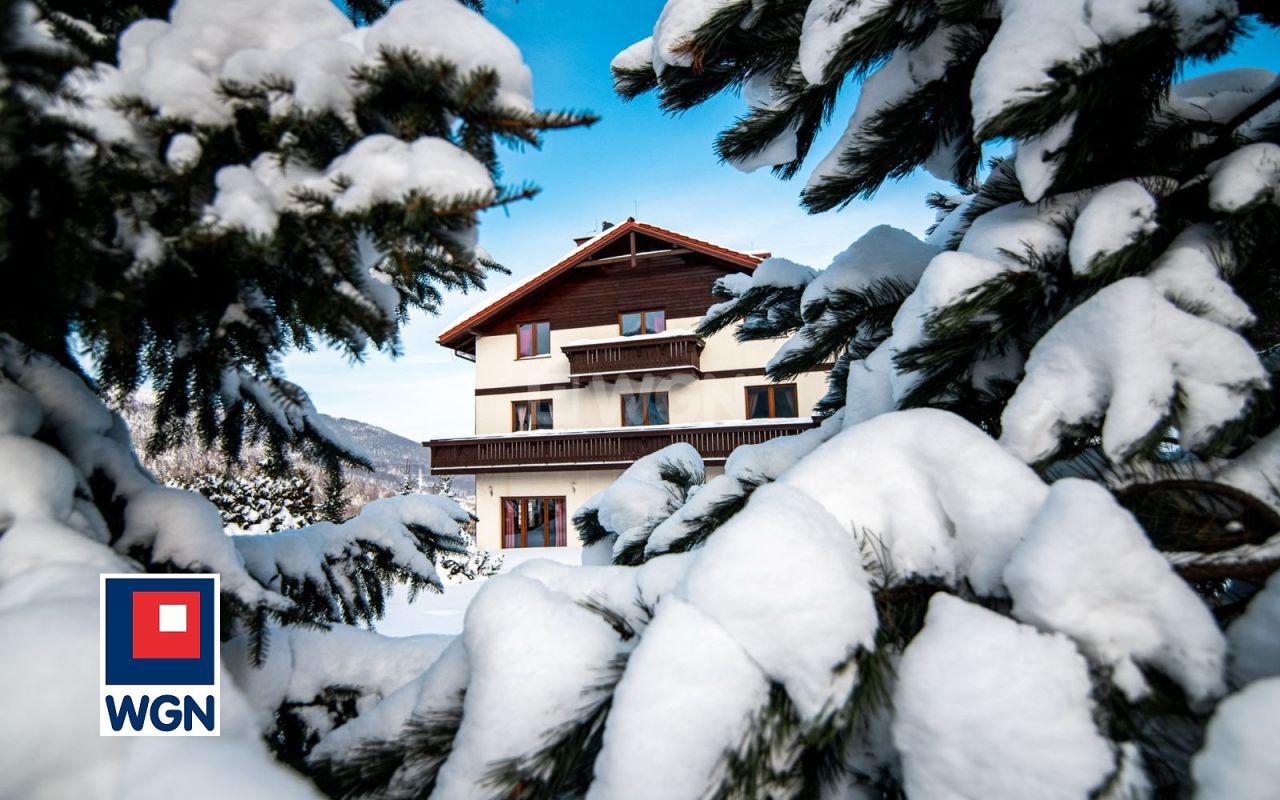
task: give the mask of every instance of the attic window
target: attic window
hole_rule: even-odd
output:
[[[659,333],[665,332],[665,310],[645,310],[623,313],[619,315],[620,334],[624,336]]]
[[[527,358],[546,355],[550,354],[550,327],[547,321],[521,323],[517,325],[517,358]]]

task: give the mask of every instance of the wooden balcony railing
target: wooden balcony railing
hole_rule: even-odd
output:
[[[570,363],[570,382],[581,385],[597,378],[611,382],[629,375],[643,375],[700,374],[700,357],[704,344],[701,338],[693,334],[668,336],[621,338],[604,342],[566,345],[562,349]]]
[[[430,468],[433,475],[483,474],[503,472],[624,468],[640,458],[676,442],[687,442],[697,449],[707,465],[721,465],[736,446],[764,442],[779,436],[799,433],[814,426],[811,421],[787,421],[768,424],[711,424],[699,427],[672,426],[642,427],[584,432],[501,435],[435,440],[423,443],[431,449]]]

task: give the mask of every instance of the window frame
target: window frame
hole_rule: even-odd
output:
[[[515,323],[514,329],[515,333],[515,354],[516,360],[524,360],[549,357],[551,353],[551,330],[550,321],[546,319],[539,320],[529,320]],[[520,351],[520,331],[523,326],[532,326],[531,341],[534,352],[529,355],[522,355]],[[547,353],[537,353],[538,342],[537,327],[544,324],[547,326]]]
[[[663,330],[653,332],[656,333],[661,333],[666,331],[666,324],[667,320],[665,307],[651,307],[647,308],[624,310],[617,313],[618,332],[620,336],[654,335],[644,333],[646,318],[647,315],[661,313]],[[632,314],[637,314],[641,315],[640,326],[640,333],[634,334],[625,334],[623,326],[623,317]]]
[[[500,498],[501,520],[500,534],[502,542],[500,549],[505,550],[525,549],[531,546],[527,543],[528,534],[529,504],[532,501],[541,501],[545,503],[558,504],[559,513],[563,516],[567,513],[567,498],[563,496],[540,496],[504,496]],[[519,507],[520,530],[518,532],[518,544],[511,547],[506,546],[507,506],[507,501],[515,501]],[[569,520],[565,517],[566,540],[564,544],[544,544],[543,547],[562,547],[567,546],[567,528]],[[554,534],[558,541],[558,534]]]
[[[532,399],[515,400],[511,401],[511,432],[545,430],[554,430],[554,403],[552,398],[530,398]],[[516,408],[521,405],[530,406],[528,411],[531,427],[522,429],[517,426]],[[548,406],[548,412],[552,423],[545,427],[539,427],[538,422],[537,405],[545,402]]]
[[[661,424],[671,424],[669,395],[669,391],[651,391],[647,392],[632,392],[620,394],[620,427],[648,427]],[[626,397],[647,397],[661,394],[665,399],[667,414],[667,423],[650,423],[649,418],[649,401],[642,403],[644,422],[637,425],[629,425],[626,420]]]
[[[799,415],[798,388],[796,383],[779,383],[777,384],[749,385],[744,387],[744,418],[748,420],[755,419],[775,419],[780,418],[776,411],[776,390],[787,389],[791,390],[793,403],[797,413]],[[752,390],[767,390],[768,415],[764,417],[751,417],[752,406],[751,399]]]

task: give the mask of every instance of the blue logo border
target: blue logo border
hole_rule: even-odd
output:
[[[211,577],[168,578],[140,577],[104,577],[104,677],[106,685],[129,686],[160,685],[190,686],[201,685],[212,686],[216,683],[218,631],[214,630],[214,618],[219,598],[215,590],[215,579]],[[200,659],[134,659],[132,655],[133,631],[132,597],[135,591],[166,592],[198,592],[200,596],[200,632],[201,654]]]

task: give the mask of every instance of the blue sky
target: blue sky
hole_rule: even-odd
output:
[[[593,3],[586,0],[487,0],[487,16],[520,47],[534,74],[535,100],[539,108],[589,110],[603,117],[593,128],[549,133],[543,149],[503,153],[504,183],[535,182],[544,190],[537,198],[483,216],[480,242],[514,274],[491,279],[490,293],[551,264],[572,247],[572,238],[598,229],[601,220],[619,221],[631,216],[730,247],[771,252],[818,268],[875,224],[889,223],[921,235],[934,217],[923,201],[929,191],[948,187],[922,174],[883,188],[873,200],[816,216],[804,213],[796,203],[806,172],[791,182],[778,181],[766,169],[748,175],[718,163],[713,152],[714,136],[743,110],[737,97],[722,97],[676,118],[660,113],[651,95],[626,104],[613,95],[608,65],[615,53],[649,34],[663,4],[662,0]],[[375,352],[355,366],[333,351],[290,355],[283,364],[290,378],[307,389],[322,412],[364,420],[417,440],[473,432],[472,367],[435,343],[436,336],[450,321],[483,298],[474,294],[450,296],[437,318],[415,313],[403,331],[403,355],[396,359]],[[1256,66],[1280,71],[1280,38],[1261,32],[1212,67]],[[850,90],[810,154],[809,169],[831,148],[843,127],[856,96]]]

